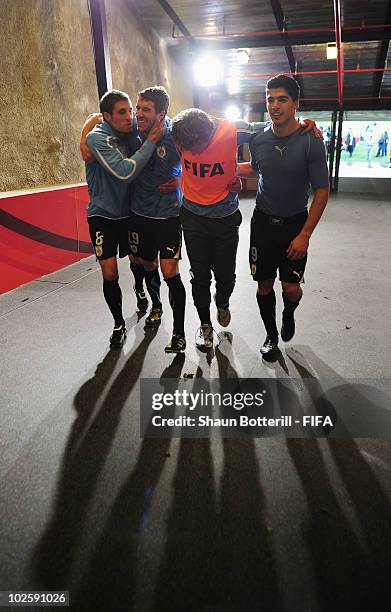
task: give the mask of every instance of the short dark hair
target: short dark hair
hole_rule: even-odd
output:
[[[127,100],[131,103],[129,96],[126,93],[119,90],[112,90],[105,93],[101,98],[99,103],[100,105],[100,112],[103,114],[105,111],[111,115],[113,114],[114,106],[118,101]]]
[[[286,90],[293,101],[298,101],[300,94],[300,89],[299,85],[296,80],[292,77],[280,74],[276,76],[269,79],[266,85],[266,89],[273,89],[282,88],[286,89]]]
[[[170,99],[167,90],[162,86],[153,86],[138,92],[138,96],[143,99],[154,103],[155,111],[158,113],[163,112],[167,112],[169,105]]]
[[[213,122],[210,118],[207,113],[197,108],[191,108],[182,111],[172,119],[172,135],[174,142],[184,150],[190,150],[195,146],[205,144],[206,147],[210,139],[214,126]]]

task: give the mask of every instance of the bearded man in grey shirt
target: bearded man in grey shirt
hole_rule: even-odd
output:
[[[257,300],[260,312],[267,334],[266,339],[260,350],[264,358],[277,352],[279,336],[275,318],[276,298],[273,288],[278,268],[284,305],[282,317],[281,338],[285,341],[291,340],[295,332],[294,313],[302,297],[301,285],[303,281],[310,238],[323,213],[328,200],[328,170],[324,144],[311,133],[301,137],[302,128],[295,116],[299,103],[299,86],[293,78],[283,75],[279,75],[269,80],[266,86],[267,110],[273,123],[254,136],[250,143],[251,163],[239,164],[238,176],[246,178],[259,174],[258,188],[255,208],[251,223],[250,250],[249,254],[251,274],[258,283]],[[308,211],[308,193],[310,184],[313,189],[313,200]]]

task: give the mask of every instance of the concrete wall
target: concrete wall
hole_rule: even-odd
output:
[[[2,61],[0,92],[0,117],[2,136],[2,163],[0,167],[0,191],[38,186],[74,183],[84,180],[84,169],[78,154],[78,136],[83,119],[90,108],[97,104],[96,82],[87,3],[85,0],[0,0],[0,21],[1,25],[0,54]]]
[[[131,100],[135,104],[138,91],[152,85],[162,85],[167,88],[170,95],[170,104],[169,115],[173,116],[182,109],[193,106],[192,88],[190,72],[182,66],[177,64],[169,54],[166,44],[151,28],[147,26],[137,12],[137,2],[126,0],[117,0],[113,2],[106,2],[108,34],[113,83],[114,88],[122,89],[130,94]]]
[[[36,187],[84,182],[84,166],[79,156],[78,146],[80,129],[87,114],[98,109],[98,98],[87,0],[0,0],[0,21],[1,25],[0,54],[2,60],[0,90],[0,120],[2,140],[2,163],[0,167],[0,192]],[[171,115],[192,104],[191,86],[187,86],[187,73],[172,61],[164,43],[139,17],[131,0],[106,0],[108,31],[114,87],[129,91],[133,101],[138,90],[154,83],[167,86],[172,99],[170,111]]]

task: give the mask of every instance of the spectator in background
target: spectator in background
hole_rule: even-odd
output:
[[[383,151],[382,155],[385,156],[387,156],[389,138],[387,130],[385,130],[383,136]]]
[[[371,125],[368,125],[366,129],[365,137],[365,141],[367,148],[367,157],[368,167],[371,168],[372,153],[374,141],[374,137],[373,128]]]
[[[327,128],[324,132],[323,130],[323,136],[327,154],[327,158],[329,157],[330,151],[331,130],[328,126]]]
[[[376,156],[376,157],[383,156],[383,149],[384,137],[384,133],[381,133],[381,134],[378,141],[378,150]]]
[[[350,127],[349,129],[345,139],[346,149],[349,153],[349,157],[351,158],[355,147],[355,139],[353,135],[352,130]]]

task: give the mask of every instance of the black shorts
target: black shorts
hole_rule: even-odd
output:
[[[130,253],[129,240],[129,219],[119,219],[113,220],[98,216],[87,217],[91,239],[97,260],[104,260],[117,256],[117,250],[120,258],[126,257]]]
[[[300,232],[308,216],[306,212],[287,218],[272,217],[255,209],[251,222],[250,245],[249,255],[250,269],[254,280],[261,281],[276,278],[278,268],[280,281],[290,283],[300,283],[304,281],[304,274],[307,258],[307,254],[301,260],[292,260],[288,258],[286,252],[291,242]]]
[[[146,217],[132,213],[130,214],[130,230],[129,234],[130,246],[130,253],[136,257],[140,257],[145,260],[153,262],[159,253],[160,259],[181,259],[182,230],[179,217],[175,217],[164,219],[158,219]]]

